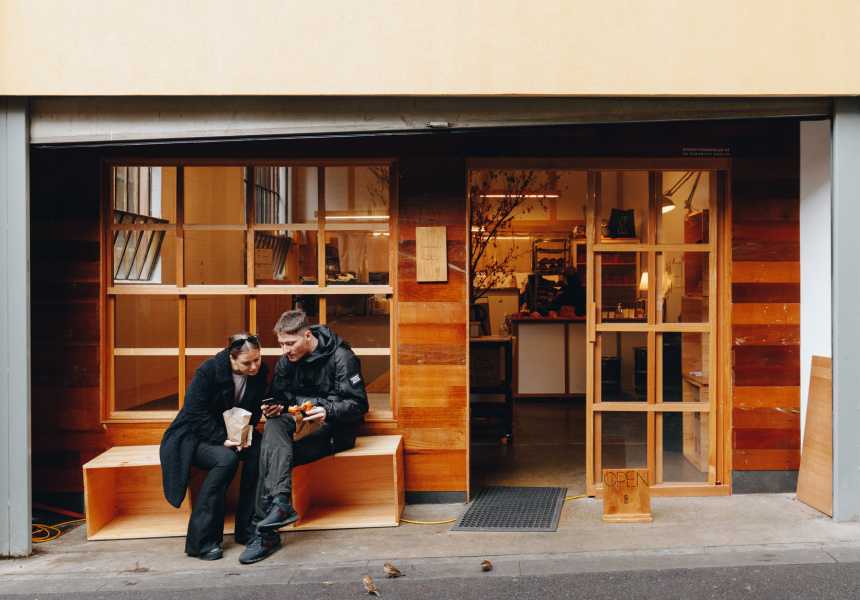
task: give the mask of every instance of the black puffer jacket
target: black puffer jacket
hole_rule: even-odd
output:
[[[225,349],[201,364],[186,391],[182,408],[164,434],[160,448],[160,456],[165,497],[174,506],[179,508],[185,496],[193,453],[201,440],[214,445],[222,445],[227,438],[223,413],[234,406],[235,388],[229,356],[229,351]],[[239,406],[252,413],[251,424],[255,427],[262,417],[261,402],[265,397],[268,369],[262,362],[256,375],[247,377],[245,392]]]
[[[363,417],[369,409],[359,358],[352,351],[348,343],[324,325],[315,325],[309,328],[318,341],[315,351],[294,363],[284,356],[278,361],[268,394],[283,406],[300,405],[309,399],[314,406],[321,406],[327,411],[324,426],[334,431],[338,431],[357,426],[363,422]]]

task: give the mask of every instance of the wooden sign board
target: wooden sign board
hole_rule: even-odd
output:
[[[447,243],[445,227],[416,227],[416,248],[417,282],[447,282]]]
[[[603,477],[604,522],[621,523],[646,522],[652,522],[650,506],[650,487],[651,477],[649,469],[604,469]]]
[[[831,359],[812,355],[810,384],[805,427],[797,485],[796,498],[827,515],[832,517],[833,476],[832,461],[832,374]]]

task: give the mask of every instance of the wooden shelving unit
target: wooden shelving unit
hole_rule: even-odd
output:
[[[558,290],[555,284],[549,285],[544,280],[546,275],[560,275],[564,269],[572,266],[571,245],[571,238],[566,238],[546,238],[534,240],[532,244],[532,271],[534,275],[533,297],[531,299],[531,309],[546,315],[552,302],[555,298]]]

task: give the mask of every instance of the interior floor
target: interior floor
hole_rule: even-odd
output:
[[[513,443],[503,443],[503,437],[488,430],[486,437],[482,430],[473,423],[473,434],[471,450],[471,482],[473,493],[484,486],[566,487],[569,494],[585,494],[586,475],[585,470],[585,400],[515,400],[514,405]]]
[[[512,443],[504,443],[504,433],[498,419],[473,418],[470,460],[472,495],[483,486],[566,487],[569,495],[584,494],[586,487],[585,461],[586,457],[586,408],[584,399],[517,399],[514,403]],[[603,416],[601,452],[604,468],[644,468],[647,462],[646,413],[612,412]],[[707,460],[696,465],[684,455],[682,414],[666,413],[663,418],[662,457],[664,482],[707,482]],[[701,450],[707,456],[707,447]],[[688,413],[690,419],[696,413]]]

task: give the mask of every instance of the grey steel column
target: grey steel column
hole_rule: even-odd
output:
[[[0,97],[0,441],[0,528],[0,556],[25,556],[31,553],[30,384],[30,355],[29,186],[29,132],[27,99]]]
[[[833,392],[833,516],[836,521],[853,521],[860,519],[860,271],[857,260],[860,255],[860,101],[856,98],[839,98],[834,101],[832,148],[832,264]]]

